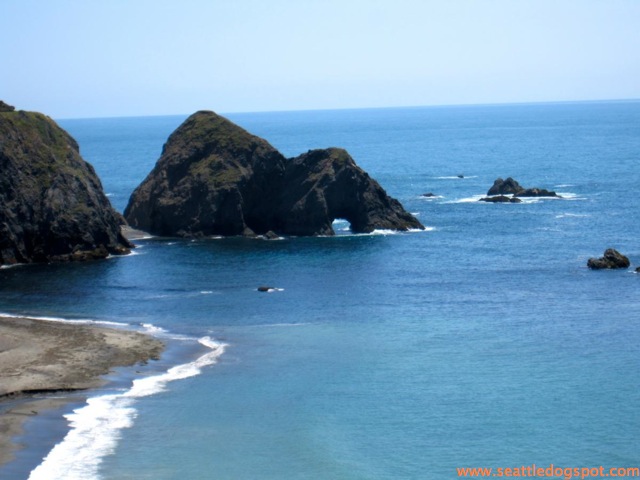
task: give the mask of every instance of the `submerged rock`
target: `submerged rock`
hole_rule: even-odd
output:
[[[112,207],[92,166],[80,157],[78,143],[51,119],[40,113],[16,111],[11,107],[0,112],[0,220],[0,264],[84,260],[106,257],[110,254],[127,253],[132,245],[122,236],[120,229],[122,218]]]
[[[278,235],[333,235],[332,221],[339,217],[350,221],[353,232],[370,232],[376,229],[408,230],[424,228],[417,219],[405,211],[398,201],[388,196],[381,186],[357,165],[345,150],[337,148],[314,150],[288,160],[266,141],[249,133],[226,119],[210,111],[201,111],[192,115],[170,136],[154,169],[133,193],[124,214],[131,226],[154,234],[170,236],[245,235],[263,235],[270,231]]]
[[[614,249],[610,248],[605,251],[603,257],[599,258],[590,258],[587,263],[588,268],[593,269],[627,269],[630,265],[630,261],[626,256]]]

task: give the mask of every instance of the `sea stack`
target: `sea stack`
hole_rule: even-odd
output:
[[[274,232],[279,235],[333,235],[332,222],[339,217],[350,222],[352,231],[366,233],[378,229],[408,230],[424,228],[417,219],[407,212],[398,201],[388,196],[382,187],[357,165],[345,150],[337,148],[312,150],[295,158],[287,159],[265,140],[251,134],[225,118],[210,111],[199,111],[188,118],[169,138],[155,167],[132,195],[124,213],[127,220],[133,227],[158,235],[191,237],[217,235],[228,236],[236,235],[253,236]]]
[[[122,218],[112,207],[92,166],[81,158],[77,142],[51,119],[41,113],[18,111],[4,102],[0,102],[0,225],[0,265],[22,263],[85,260],[106,257],[110,254],[127,254],[131,245],[120,233]]]

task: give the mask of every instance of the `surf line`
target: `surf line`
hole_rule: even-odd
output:
[[[105,456],[114,453],[117,446],[121,430],[133,426],[137,411],[134,407],[137,399],[159,393],[165,390],[168,383],[198,375],[204,367],[215,364],[223,353],[227,345],[207,336],[197,340],[210,350],[192,362],[182,364],[172,367],[162,374],[134,380],[130,389],[122,393],[104,395],[87,399],[86,405],[65,416],[70,424],[70,430],[61,442],[54,446],[41,463],[30,474],[27,480],[49,480],[53,478],[63,478],[67,480],[90,480],[99,478],[99,468]]]

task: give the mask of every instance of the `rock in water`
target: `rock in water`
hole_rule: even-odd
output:
[[[92,167],[81,158],[76,141],[52,120],[41,113],[5,110],[0,113],[0,230],[0,264],[84,260],[129,252],[130,244],[120,233],[121,216],[112,208]]]
[[[630,265],[630,261],[626,256],[614,249],[610,248],[605,251],[603,257],[599,258],[590,258],[587,263],[588,268],[593,269],[627,269]]]
[[[200,111],[188,118],[169,138],[155,167],[133,194],[125,211],[125,217],[132,226],[158,235],[175,236],[244,235],[263,235],[270,231],[287,235],[333,235],[332,222],[337,218],[348,219],[354,232],[370,232],[376,229],[408,230],[424,228],[417,219],[405,211],[398,201],[388,196],[379,184],[359,168],[345,150],[335,148],[311,151],[292,159],[287,159],[266,141],[249,133],[226,119],[210,111]]]
[[[510,177],[505,180],[499,178],[495,180],[493,186],[488,190],[487,194],[488,196],[499,195],[505,195],[512,194],[514,195],[525,190],[517,181]]]
[[[497,196],[493,196],[481,198],[478,200],[481,201],[491,203],[520,203],[523,201],[516,197],[508,197],[505,195],[495,195]]]
[[[487,195],[491,196],[496,195],[507,195],[511,194],[515,197],[559,197],[556,192],[538,188],[523,188],[517,181],[510,177],[505,180],[499,178],[495,180],[493,186],[488,190]]]

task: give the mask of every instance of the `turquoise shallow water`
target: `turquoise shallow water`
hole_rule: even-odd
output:
[[[631,271],[595,272],[586,269],[586,260],[613,246],[630,257],[634,268],[640,264],[640,205],[635,191],[640,183],[640,102],[593,103],[238,114],[228,117],[291,156],[318,147],[341,146],[429,229],[420,233],[361,236],[350,235],[344,222],[335,224],[340,234],[334,238],[292,238],[271,242],[244,239],[204,240],[149,239],[141,241],[135,255],[93,264],[25,267],[0,270],[0,311],[13,314],[106,320],[158,326],[190,343],[207,336],[225,345],[224,352],[193,375],[164,384],[164,390],[134,399],[123,416],[129,423],[115,433],[114,447],[103,455],[94,451],[98,464],[87,478],[335,479],[456,478],[456,466],[516,467],[522,465],[639,466],[640,276]],[[95,166],[114,205],[122,211],[132,190],[155,164],[165,138],[185,117],[73,120],[59,122],[80,142],[82,155]],[[499,176],[512,176],[523,184],[556,190],[565,198],[495,206],[476,202]],[[206,346],[174,359],[176,364],[188,364],[209,351]],[[266,295],[255,291],[263,283],[283,289]],[[438,195],[431,200],[419,196],[427,191]]]

